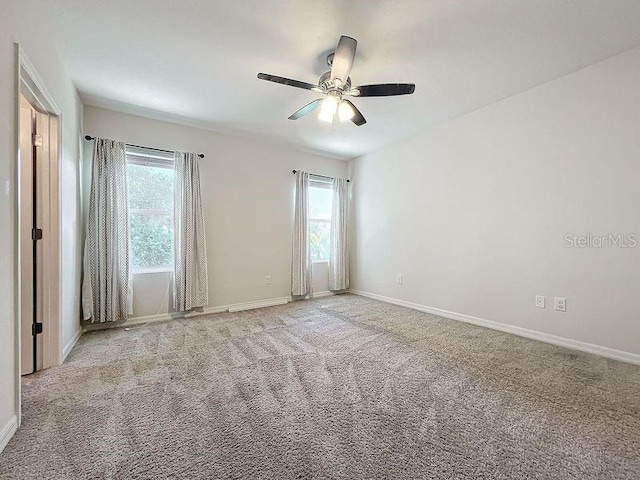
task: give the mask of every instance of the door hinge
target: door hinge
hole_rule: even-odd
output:
[[[43,230],[39,228],[32,228],[32,240],[34,241],[41,240],[43,237]]]
[[[41,334],[43,331],[43,323],[36,322],[38,323],[32,323],[32,335],[34,335]]]
[[[42,147],[43,143],[42,135],[35,133],[34,133],[32,137],[32,140],[33,146],[38,147]]]

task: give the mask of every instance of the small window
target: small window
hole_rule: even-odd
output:
[[[126,147],[130,237],[130,269],[135,273],[173,270],[173,256],[174,234],[173,222],[174,192],[174,164],[172,155],[145,149]]]
[[[330,257],[330,246],[332,203],[332,183],[311,180],[310,184],[309,195],[310,242],[311,260],[317,262],[328,261]]]

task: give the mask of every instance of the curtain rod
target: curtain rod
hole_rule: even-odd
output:
[[[131,144],[126,144],[126,146],[133,147],[162,152],[171,153],[175,153],[174,151],[155,148],[142,146]],[[85,140],[93,140],[97,137],[93,137],[89,135],[85,135]],[[197,156],[204,159],[205,155],[201,153]]]
[[[317,177],[332,179],[334,179],[334,177],[330,177],[330,176],[315,174],[311,173],[308,175],[311,175]],[[293,171],[292,169],[293,174],[296,174],[297,172],[298,171],[294,169]],[[350,181],[349,179],[345,180],[349,183]]]

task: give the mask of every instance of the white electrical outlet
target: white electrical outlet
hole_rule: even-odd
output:
[[[271,275],[266,275],[265,280],[265,284],[267,285],[271,285],[272,283],[272,279]]]
[[[544,309],[545,307],[545,297],[541,295],[536,295],[535,302],[536,307],[539,308]]]
[[[555,297],[554,300],[554,310],[562,312],[566,312],[566,298],[560,297]]]
[[[402,284],[403,282],[403,280],[402,275],[397,275],[397,284]]]

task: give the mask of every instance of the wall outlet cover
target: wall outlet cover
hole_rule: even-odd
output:
[[[554,310],[562,312],[566,312],[566,298],[562,297],[555,297],[554,300]]]
[[[545,297],[541,295],[536,295],[535,300],[536,307],[539,308],[544,309],[545,307]]]

